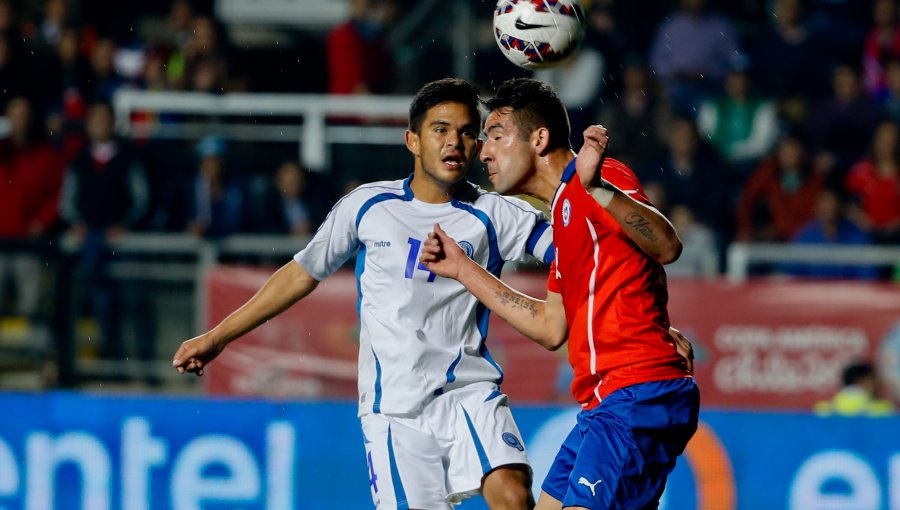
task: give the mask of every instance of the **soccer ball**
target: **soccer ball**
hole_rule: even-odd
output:
[[[529,70],[543,69],[558,64],[575,53],[583,40],[585,29],[585,15],[579,0],[499,0],[494,11],[493,27],[496,42],[503,53],[512,63]]]

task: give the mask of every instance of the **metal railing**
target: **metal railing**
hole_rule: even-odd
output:
[[[329,168],[329,144],[359,144],[396,145],[402,143],[411,96],[347,96],[308,94],[276,94],[236,93],[220,95],[191,92],[154,92],[130,90],[119,90],[114,98],[117,131],[124,136],[146,138],[194,139],[213,134],[236,140],[294,142],[299,144],[299,159],[310,170],[322,172]],[[140,120],[133,113],[179,114],[202,117],[201,121],[193,120],[166,122]]]
[[[727,256],[727,276],[730,281],[740,283],[747,280],[750,268],[753,264],[768,263],[801,263],[831,265],[862,265],[894,267],[900,264],[900,246],[885,246],[811,245],[747,243],[735,242],[729,246]]]

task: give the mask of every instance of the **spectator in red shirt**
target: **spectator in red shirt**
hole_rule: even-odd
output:
[[[739,240],[749,241],[782,242],[788,241],[806,224],[813,218],[817,197],[824,184],[824,173],[811,163],[804,143],[798,135],[792,134],[782,138],[779,142],[774,155],[763,161],[747,181],[739,199],[737,214],[737,236]]]
[[[886,63],[891,59],[900,57],[900,25],[898,25],[897,8],[896,0],[876,0],[872,8],[873,26],[866,37],[862,59],[865,85],[869,93],[874,96],[883,92],[886,87],[885,71]]]
[[[329,76],[329,94],[382,94],[391,92],[393,87],[393,72],[394,60],[383,34],[384,25],[392,18],[395,11],[395,3],[391,0],[350,0],[350,20],[335,27],[327,37],[327,52]]]
[[[0,140],[0,239],[6,246],[26,249],[25,251],[3,249],[0,253],[0,290],[5,287],[5,279],[9,276],[15,278],[16,300],[14,313],[28,317],[36,314],[38,305],[41,262],[37,254],[26,250],[37,247],[37,241],[49,232],[57,220],[59,195],[62,182],[62,161],[49,143],[38,141],[30,101],[23,97],[17,97],[10,100],[5,113],[10,125],[10,134],[6,139]]]
[[[883,121],[877,126],[872,144],[871,155],[855,164],[851,169],[844,182],[845,190],[859,202],[852,210],[851,218],[864,230],[870,233],[875,241],[881,243],[900,243],[900,167],[900,157],[898,153],[900,137],[900,130],[894,121]]]

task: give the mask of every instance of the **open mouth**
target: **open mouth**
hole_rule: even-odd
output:
[[[450,155],[442,157],[442,161],[447,168],[452,169],[460,169],[463,165],[464,161],[461,155]]]

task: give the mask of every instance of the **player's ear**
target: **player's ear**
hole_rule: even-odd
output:
[[[405,142],[408,149],[413,155],[417,157],[420,156],[419,142],[419,138],[418,134],[410,130],[405,130]]]
[[[532,132],[531,141],[536,153],[540,156],[546,155],[548,150],[550,140],[549,131],[546,127],[539,127]]]

